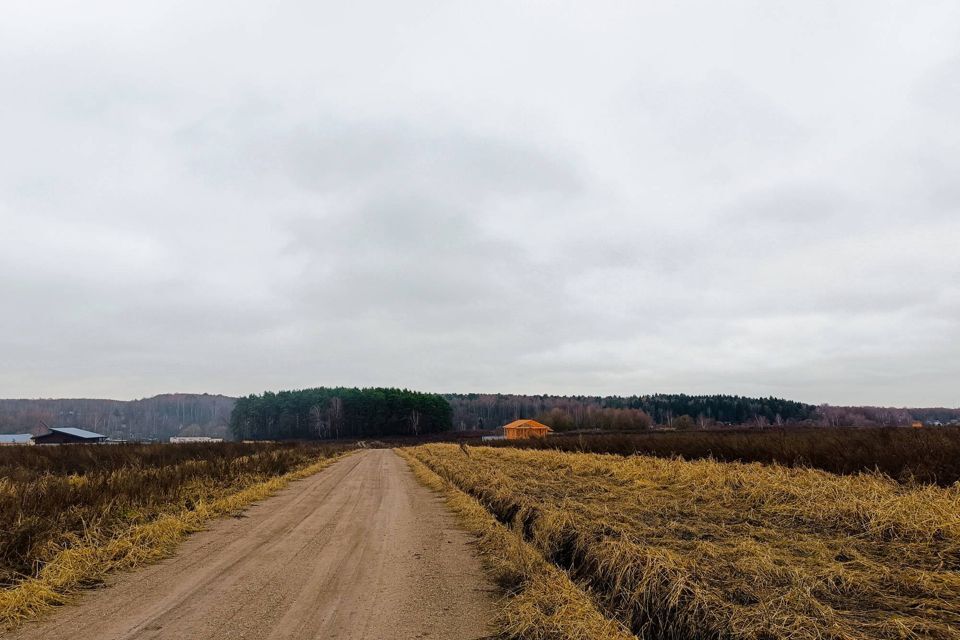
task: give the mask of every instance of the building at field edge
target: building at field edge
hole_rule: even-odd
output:
[[[537,437],[546,437],[553,430],[548,426],[534,420],[524,419],[520,419],[512,422],[503,426],[503,434],[505,439],[510,440],[525,439]]]
[[[107,440],[107,436],[86,430],[77,428],[67,427],[61,427],[57,428],[50,428],[48,433],[32,437],[34,444],[39,445],[70,444],[99,444],[103,443]]]

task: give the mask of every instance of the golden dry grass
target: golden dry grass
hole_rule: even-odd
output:
[[[427,486],[443,493],[449,506],[458,516],[466,528],[478,536],[478,547],[484,564],[508,595],[498,617],[498,625],[503,637],[530,640],[628,640],[633,637],[618,623],[603,616],[590,597],[571,581],[567,574],[548,562],[516,533],[499,522],[475,499],[434,473],[407,450],[399,449],[397,453],[407,460],[417,478]]]
[[[294,481],[317,473],[337,460],[345,452],[341,451],[295,470],[226,494],[209,501],[199,500],[191,507],[158,518],[144,524],[135,524],[105,539],[94,531],[52,556],[36,574],[0,591],[0,629],[12,627],[47,610],[52,606],[67,602],[82,588],[100,583],[107,574],[118,570],[129,569],[156,561],[170,555],[187,534],[200,530],[208,520],[228,514],[234,514],[253,503],[268,497]]]
[[[538,551],[541,557],[567,570],[582,593],[588,593],[605,615],[643,638],[831,639],[960,638],[960,487],[905,486],[878,475],[835,476],[821,471],[747,464],[472,447],[466,450],[450,445],[428,445],[409,450],[414,458],[469,495]]]

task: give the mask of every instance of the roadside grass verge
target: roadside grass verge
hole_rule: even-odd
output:
[[[426,486],[442,493],[450,507],[468,530],[477,535],[478,547],[484,565],[507,595],[496,622],[503,638],[528,640],[630,640],[635,638],[618,623],[602,615],[588,594],[574,584],[566,573],[547,561],[517,533],[500,522],[474,498],[434,472],[422,462],[414,449],[396,449],[397,453],[406,460],[418,480]]]
[[[253,447],[258,450],[245,451],[231,460],[213,462],[217,468],[230,468],[230,476],[199,478],[178,468],[145,468],[127,465],[120,468],[60,476],[46,472],[31,481],[0,479],[0,505],[19,497],[22,510],[16,520],[2,526],[22,535],[7,544],[31,542],[32,535],[23,536],[23,530],[38,537],[37,545],[22,545],[22,552],[33,557],[33,572],[12,577],[7,570],[7,586],[0,590],[0,629],[10,628],[55,606],[69,602],[80,590],[100,585],[109,573],[148,564],[171,555],[187,534],[201,530],[210,519],[237,513],[257,501],[267,498],[292,482],[320,472],[347,452],[346,448],[318,447],[299,447],[295,453],[284,452],[282,447]],[[183,483],[172,482],[166,495],[153,485],[159,499],[146,502],[121,495],[83,511],[83,503],[77,501],[91,483],[99,489],[110,482],[149,492],[154,472],[172,474]],[[41,502],[48,508],[51,497],[68,501],[63,508],[81,511],[77,517],[85,523],[82,531],[51,531],[50,523],[63,527],[65,520],[38,516]],[[174,467],[183,465],[212,474],[201,459],[186,459]],[[50,492],[51,486],[61,489],[61,493]],[[27,497],[35,492],[32,503]]]
[[[838,476],[817,470],[766,465],[493,448],[426,444],[405,453],[472,498],[478,508],[501,523],[544,561],[564,570],[581,593],[588,594],[604,616],[644,639],[805,640],[915,639],[960,640],[960,484],[944,488],[926,485],[903,485],[878,474]],[[528,615],[529,623],[515,637],[538,638],[540,620]],[[497,544],[483,549],[488,556],[504,553]]]

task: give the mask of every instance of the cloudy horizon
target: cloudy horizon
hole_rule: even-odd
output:
[[[955,2],[672,3],[406,2],[309,3],[300,1],[164,2],[11,2],[0,9],[0,297],[0,397],[143,397],[165,392],[246,393],[324,385],[406,387],[429,391],[623,395],[665,392],[773,395],[814,403],[959,407],[960,398],[960,6]]]

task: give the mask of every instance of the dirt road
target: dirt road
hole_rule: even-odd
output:
[[[280,640],[335,639],[474,639],[488,636],[494,596],[469,543],[469,536],[459,529],[439,498],[416,482],[404,461],[390,450],[372,450],[353,454],[317,475],[295,483],[276,496],[246,511],[243,517],[216,521],[210,529],[190,537],[175,557],[139,571],[118,576],[106,588],[85,594],[77,605],[67,606],[9,635],[17,640],[222,639]]]

